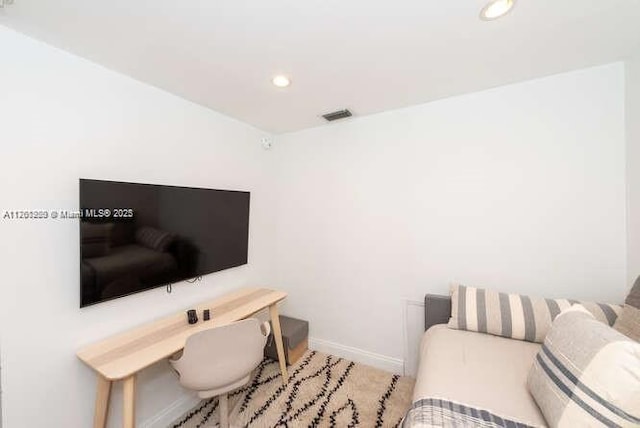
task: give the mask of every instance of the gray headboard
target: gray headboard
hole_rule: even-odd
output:
[[[446,296],[427,294],[425,297],[425,331],[432,326],[438,324],[445,324],[448,322],[451,315],[451,300],[450,296]]]

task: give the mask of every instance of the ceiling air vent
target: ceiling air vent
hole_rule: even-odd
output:
[[[347,118],[352,116],[352,113],[347,109],[337,111],[333,112],[322,115],[323,118],[328,121],[334,121],[340,119]]]

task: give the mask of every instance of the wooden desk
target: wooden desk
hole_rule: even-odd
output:
[[[261,288],[244,288],[208,302],[204,302],[196,306],[199,322],[190,326],[187,321],[186,310],[176,314],[111,337],[86,347],[77,352],[77,356],[86,364],[97,372],[98,378],[93,428],[102,428],[106,426],[111,386],[114,381],[123,380],[123,428],[135,428],[135,381],[136,373],[149,366],[180,351],[184,346],[188,337],[197,332],[247,318],[265,308],[269,308],[280,367],[284,384],[288,379],[284,351],[278,314],[277,303],[288,297],[285,292]],[[202,309],[211,308],[212,320],[202,322]]]

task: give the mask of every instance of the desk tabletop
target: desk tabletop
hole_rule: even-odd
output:
[[[121,333],[85,347],[77,352],[77,356],[85,363],[109,380],[120,380],[132,375],[156,362],[169,357],[183,348],[188,337],[197,332],[246,318],[286,298],[286,292],[263,288],[243,288],[210,301],[204,302],[188,309],[197,309],[199,321],[192,325],[188,324],[185,310],[170,316]],[[202,309],[211,309],[211,321],[202,321]]]

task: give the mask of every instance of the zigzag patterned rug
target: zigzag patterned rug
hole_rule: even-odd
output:
[[[371,428],[396,427],[410,406],[414,379],[395,375],[336,357],[309,350],[295,365],[289,367],[290,380],[286,386],[282,384],[278,364],[270,360],[264,360],[255,371],[251,381],[243,387],[229,394],[230,424],[234,427],[280,428],[307,427],[356,427]],[[202,402],[173,423],[171,428],[201,428],[218,426],[218,399],[214,398]]]

